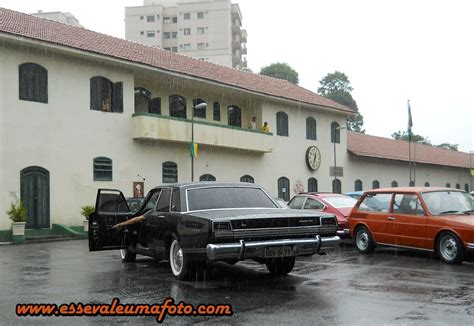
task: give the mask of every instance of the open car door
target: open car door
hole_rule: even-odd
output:
[[[130,241],[126,228],[117,229],[112,227],[119,223],[129,219],[132,215],[124,196],[121,191],[112,189],[99,189],[97,194],[95,212],[89,216],[89,251],[95,251],[119,249],[123,249],[127,247]]]

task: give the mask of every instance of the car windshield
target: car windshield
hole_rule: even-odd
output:
[[[459,191],[437,191],[435,192],[426,192],[422,194],[424,200],[429,210],[432,214],[437,215],[454,213],[461,213],[472,212],[474,209],[474,201],[472,197],[466,193]]]
[[[357,202],[357,200],[351,197],[347,196],[333,196],[329,197],[324,197],[325,202],[326,201],[332,206],[336,208],[349,207],[354,207]]]
[[[199,210],[216,209],[233,208],[279,208],[266,193],[261,188],[237,187],[210,187],[208,188],[203,188],[191,189],[187,191],[188,204],[188,208],[190,211]]]

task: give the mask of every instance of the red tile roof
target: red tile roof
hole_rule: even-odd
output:
[[[243,71],[195,59],[182,55],[98,33],[85,29],[21,13],[0,7],[0,32],[71,48],[141,64],[169,71],[220,83],[249,91],[313,105],[321,106],[351,113],[351,109],[316,94],[308,90],[285,81]]]
[[[368,157],[385,159],[403,161],[409,161],[408,142],[396,140],[353,132],[347,132],[347,150],[354,155]],[[415,144],[415,150],[412,149],[412,157],[414,150],[417,163],[421,163],[455,167],[470,168],[469,154],[427,145]]]

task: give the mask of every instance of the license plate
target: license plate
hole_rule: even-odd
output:
[[[264,253],[266,258],[279,257],[283,257],[292,256],[292,247],[288,246],[284,247],[266,247]]]

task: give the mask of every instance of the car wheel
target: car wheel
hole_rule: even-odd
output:
[[[120,249],[120,253],[121,259],[122,261],[128,263],[135,262],[136,258],[136,254],[130,251],[129,248],[124,248],[126,249]]]
[[[359,252],[365,254],[372,253],[374,252],[375,244],[373,240],[372,236],[369,230],[364,226],[361,226],[356,229],[355,238],[355,244]]]
[[[266,262],[266,266],[269,271],[272,275],[277,276],[285,275],[291,272],[294,266],[295,262],[295,257],[286,257],[284,258],[279,258],[271,259]]]
[[[463,258],[463,248],[462,244],[456,235],[451,233],[447,232],[441,235],[438,242],[438,246],[437,251],[442,261],[449,264],[458,264],[462,262]]]
[[[189,277],[190,269],[190,264],[189,260],[186,255],[185,255],[177,238],[173,237],[169,250],[169,261],[172,272],[176,279],[180,280],[184,280]]]

